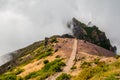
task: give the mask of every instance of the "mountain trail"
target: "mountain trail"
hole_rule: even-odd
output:
[[[71,55],[67,63],[65,68],[64,68],[63,72],[68,73],[71,67],[73,66],[75,57],[77,52],[77,39],[74,40],[73,49]]]
[[[63,73],[69,73],[69,72],[71,68],[74,64],[74,60],[76,56],[77,50],[77,46],[78,40],[76,39],[74,39],[73,49],[70,57],[69,60],[68,60],[66,65],[64,69],[63,68],[63,72],[61,72],[50,77],[45,80],[57,80],[55,79]]]

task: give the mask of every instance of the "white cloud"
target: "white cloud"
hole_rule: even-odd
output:
[[[66,22],[72,18],[73,17],[75,17],[82,21],[86,23],[89,21],[91,21],[98,26],[100,26],[100,29],[106,32],[107,34],[110,38],[112,42],[113,43],[118,45],[118,47],[120,43],[119,42],[120,38],[118,37],[119,31],[119,26],[120,17],[119,13],[120,13],[119,6],[118,2],[119,4],[120,1],[116,0],[99,0],[101,1],[95,0],[0,0],[0,45],[0,51],[2,56],[5,53],[10,52],[19,48],[21,48],[35,41],[42,39],[46,36],[50,36],[54,34],[61,34],[69,32],[70,31],[66,29]]]

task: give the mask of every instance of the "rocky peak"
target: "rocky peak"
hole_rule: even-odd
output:
[[[68,25],[69,28],[73,27],[72,28],[73,36],[79,39],[85,40],[92,43],[102,47],[111,51],[116,52],[116,47],[113,47],[110,42],[110,40],[106,37],[105,32],[100,31],[98,27],[94,25],[90,27],[87,25],[79,21],[75,18],[73,18],[71,23],[69,24]]]

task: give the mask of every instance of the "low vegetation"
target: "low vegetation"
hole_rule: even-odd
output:
[[[106,80],[120,80],[120,76],[119,78],[120,74],[113,74],[109,75],[109,76],[104,79]]]
[[[71,69],[72,70],[76,69],[77,67],[76,66],[72,66]]]
[[[56,78],[56,80],[70,80],[71,79],[71,75],[64,73],[61,74],[61,75]]]
[[[52,48],[50,48],[48,49],[43,52],[39,53],[39,56],[38,54],[37,59],[39,59],[44,58],[52,54],[52,50],[53,52]]]
[[[16,69],[11,70],[13,71],[9,71],[1,75],[0,76],[0,80],[21,80],[22,78],[18,76],[17,75],[24,71],[24,69],[16,68]]]
[[[98,64],[100,59],[99,58],[95,58],[97,59],[94,59],[94,63],[97,64]]]
[[[120,55],[116,55],[115,58],[118,59],[120,58]]]
[[[60,58],[60,55],[57,55],[56,58]]]
[[[37,76],[37,79],[42,80],[43,80],[56,72],[58,72],[62,71],[62,66],[65,66],[65,63],[62,62],[62,59],[57,59],[53,61],[46,64],[45,65],[41,70],[34,72],[31,73],[25,77],[25,79],[36,78]]]
[[[120,80],[120,61],[119,60],[110,64],[104,63],[106,62],[101,62],[99,61],[98,63],[98,60],[96,66],[87,67],[85,66],[83,68],[79,74],[79,75],[73,78],[73,80]],[[85,62],[84,64],[81,65],[88,65],[90,64]]]
[[[5,74],[1,76],[0,75],[0,80],[22,80],[22,78],[18,76],[17,76],[14,74]]]
[[[107,71],[108,69],[108,67],[106,66],[103,67],[99,66],[95,66],[97,67],[92,67],[84,68],[81,72],[74,80],[88,80],[97,74],[99,74],[100,72],[100,74]]]
[[[42,41],[40,45],[34,50],[28,54],[24,56],[19,58],[18,61],[18,63],[23,66],[24,66],[29,63],[33,61],[34,59],[38,59],[38,60],[46,57],[52,54],[53,53],[53,49],[51,45],[52,44],[48,44],[45,48],[44,43],[44,41]]]
[[[91,66],[91,62],[85,62],[87,61],[83,62],[81,65],[81,68],[87,68]]]
[[[47,60],[42,61],[45,63],[43,64],[46,64],[50,62]]]
[[[54,37],[50,39],[50,42],[53,43],[57,43],[58,41],[56,40],[58,39]]]
[[[18,65],[17,67],[13,67],[10,69],[5,73],[1,75],[0,76],[0,80],[27,80],[31,79],[40,80],[44,80],[52,75],[53,75],[57,72],[61,72],[62,71],[65,64],[61,58],[62,56],[58,54],[55,56],[55,60],[50,62],[46,59],[50,59],[45,57],[52,55],[54,50],[53,49],[54,44],[52,43],[56,43],[58,42],[56,38],[50,38],[48,42],[50,44],[46,44],[46,47],[43,40],[43,42],[39,42],[39,45],[35,44],[37,43],[33,44],[38,47],[32,48],[34,47],[28,47],[33,50],[29,51],[25,47],[24,51],[22,48],[20,51],[21,52],[27,52],[21,57],[19,57],[19,62],[17,63],[21,62],[20,65],[16,64]],[[119,60],[120,56],[118,55],[115,56],[115,57],[117,61],[113,63],[109,64],[105,63],[107,62],[102,61],[101,62],[99,58],[94,59],[94,61],[90,62],[85,61],[85,57],[83,57],[80,65],[72,66],[71,69],[73,75],[74,73],[74,71],[81,70],[79,74],[75,76],[74,77],[69,74],[65,73],[64,73],[59,76],[58,76],[56,80],[88,80],[120,80],[120,62]],[[18,75],[20,75],[20,73],[24,72],[24,69],[21,67],[24,67],[23,64],[25,65],[34,61],[40,60],[41,59],[42,59],[44,67],[40,70],[30,73],[26,76],[22,78]],[[91,28],[87,31],[91,31],[92,30]],[[77,62],[77,59],[74,60]]]

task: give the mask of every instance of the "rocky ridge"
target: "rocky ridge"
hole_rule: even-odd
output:
[[[100,30],[99,29],[97,26],[93,25],[94,26],[89,26],[89,24],[87,25],[79,21],[75,18],[73,18],[72,21],[67,24],[68,28],[72,28],[73,36],[77,38],[78,39],[80,39],[85,40],[89,42],[97,45],[102,47],[111,51],[116,52],[117,49],[116,46],[112,46],[109,39],[107,38],[105,32],[104,32]],[[67,34],[66,37],[68,36]]]

